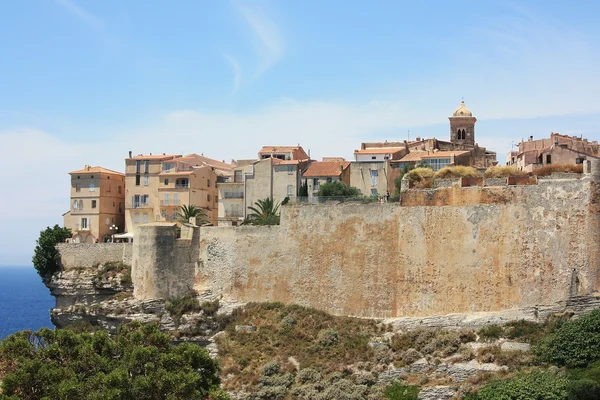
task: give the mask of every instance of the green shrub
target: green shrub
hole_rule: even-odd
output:
[[[384,393],[385,398],[392,400],[414,400],[418,399],[419,388],[416,386],[403,385],[402,382],[394,382],[385,388]]]
[[[61,265],[60,254],[56,248],[57,244],[64,242],[67,239],[72,237],[71,229],[60,227],[56,224],[53,228],[47,227],[44,231],[40,231],[40,235],[36,242],[36,246],[34,250],[34,254],[32,261],[34,267],[44,282],[48,282],[54,274],[60,271]]]
[[[500,338],[503,334],[503,329],[501,326],[495,325],[489,325],[483,327],[479,329],[478,334],[480,338],[486,341],[494,341]]]
[[[600,399],[600,385],[596,381],[592,380],[584,379],[586,380],[579,380],[570,382],[568,389],[568,400],[596,400]]]
[[[536,370],[528,374],[520,373],[509,379],[493,381],[482,388],[471,398],[479,400],[526,400],[530,399],[535,400],[563,400],[567,398],[569,382],[567,378],[556,374],[540,370]]]
[[[190,291],[189,293],[181,297],[175,297],[170,299],[166,304],[166,308],[173,319],[179,320],[184,314],[201,311],[201,307],[196,297],[196,291]]]
[[[512,321],[504,325],[504,329],[505,337],[512,339],[519,339],[519,340],[531,343],[536,342],[545,332],[544,326],[538,323],[533,322],[524,320],[519,320],[517,321]]]
[[[583,367],[597,360],[600,360],[600,310],[595,310],[590,313],[586,314],[575,320],[565,322],[554,331],[539,341],[534,347],[534,351],[540,361],[546,362],[560,366],[565,366],[573,368],[579,367]]]

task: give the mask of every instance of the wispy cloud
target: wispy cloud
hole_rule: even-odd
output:
[[[256,75],[258,77],[278,62],[283,56],[285,48],[285,41],[276,23],[261,9],[256,6],[252,6],[242,5],[238,3],[236,7],[238,11],[242,16],[251,29],[257,41],[257,51],[259,52],[261,59]]]
[[[232,68],[233,76],[233,93],[236,93],[240,85],[242,76],[241,73],[241,69],[239,64],[236,58],[228,54],[224,53],[223,52],[223,57],[229,62]]]
[[[104,30],[104,25],[101,19],[100,19],[91,13],[76,4],[71,0],[56,0],[57,3],[65,8],[92,27],[97,30]]]

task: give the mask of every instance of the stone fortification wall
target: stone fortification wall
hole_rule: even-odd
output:
[[[133,243],[61,243],[56,246],[61,256],[61,262],[64,270],[68,271],[73,269],[94,268],[101,264],[109,262],[122,262],[130,266]]]
[[[185,294],[191,290],[194,282],[194,274],[198,264],[199,256],[199,229],[185,224],[181,230],[181,239],[176,238],[176,225],[172,223],[155,223],[140,226],[136,228],[132,258],[132,279],[134,283],[134,297],[143,300],[160,298],[167,299]]]
[[[281,226],[271,227],[213,227],[200,229],[200,262],[195,274],[195,288],[238,301],[278,301],[312,306],[340,315],[393,318],[498,311],[557,303],[571,296],[593,294],[598,288],[598,195],[595,182],[588,174],[586,179],[550,181],[531,186],[449,188],[405,192],[400,205],[392,204],[287,206],[282,208]]]

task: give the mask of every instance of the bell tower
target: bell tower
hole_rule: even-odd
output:
[[[467,109],[463,100],[459,108],[456,109],[451,117],[449,117],[450,125],[450,139],[452,143],[469,147],[474,147],[475,143],[475,132],[474,127],[477,120],[473,115],[471,111]]]

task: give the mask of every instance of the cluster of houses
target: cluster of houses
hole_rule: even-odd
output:
[[[386,196],[396,191],[395,181],[407,165],[427,164],[435,170],[452,165],[464,165],[483,169],[497,164],[496,153],[479,146],[475,141],[475,127],[476,119],[466,107],[463,101],[450,118],[450,141],[417,138],[413,141],[364,143],[354,153],[354,160],[349,161],[338,157],[324,157],[321,161],[313,160],[301,146],[263,146],[255,158],[244,160],[220,161],[196,154],[183,155],[169,154],[129,154],[125,161],[125,174],[98,166],[86,166],[82,169],[70,172],[71,180],[70,210],[64,214],[64,226],[72,230],[74,242],[90,243],[132,238],[137,224],[174,221],[182,205],[193,205],[204,210],[209,221],[216,226],[237,226],[243,221],[256,201],[267,198],[280,202],[287,198],[296,201],[314,199],[325,182],[340,181],[356,188],[365,196]],[[527,171],[552,163],[570,164],[583,162],[587,157],[598,157],[598,142],[552,133],[550,139],[522,141],[518,150],[507,155],[507,163]]]

